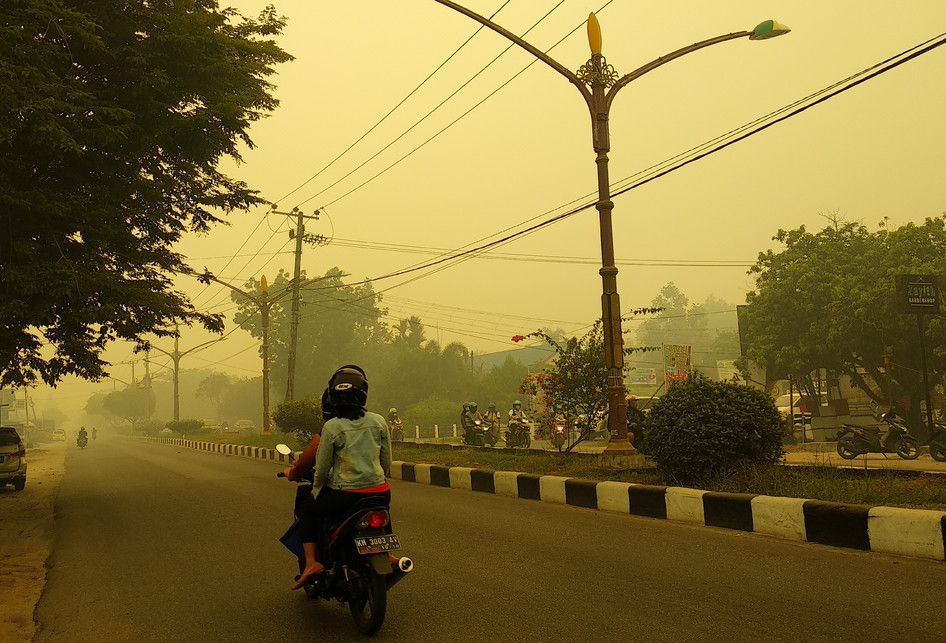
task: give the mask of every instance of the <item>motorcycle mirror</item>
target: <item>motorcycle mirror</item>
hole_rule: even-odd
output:
[[[280,443],[275,446],[277,452],[283,455],[291,455],[292,451],[288,445]]]

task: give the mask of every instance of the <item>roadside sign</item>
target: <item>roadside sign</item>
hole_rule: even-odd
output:
[[[899,306],[902,312],[909,313],[938,313],[940,307],[938,285],[936,276],[930,275],[898,275],[897,280],[897,297]]]
[[[664,344],[665,379],[669,382],[685,381],[687,379],[691,364],[691,346],[687,345],[674,345]]]

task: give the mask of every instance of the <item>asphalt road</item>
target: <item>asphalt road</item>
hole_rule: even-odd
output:
[[[393,508],[396,530],[418,569],[391,592],[387,622],[377,639],[405,641],[576,641],[943,640],[946,635],[946,564],[792,543],[750,534],[638,518],[477,493],[395,482]],[[40,641],[345,641],[358,639],[347,611],[339,604],[311,602],[288,590],[295,562],[276,540],[287,525],[294,491],[292,484],[274,478],[275,468],[267,463],[117,439],[97,442],[85,451],[70,450],[56,510],[56,542],[45,591],[36,612]]]

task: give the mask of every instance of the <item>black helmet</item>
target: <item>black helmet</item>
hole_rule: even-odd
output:
[[[367,402],[368,382],[363,369],[354,365],[347,365],[338,369],[333,375],[329,383],[328,398],[334,410],[343,406],[364,408]]]
[[[326,388],[323,392],[321,400],[321,409],[323,421],[327,421],[335,417],[334,408],[331,401],[329,388]]]

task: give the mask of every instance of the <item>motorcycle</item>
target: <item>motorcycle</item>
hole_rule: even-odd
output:
[[[488,446],[493,447],[499,439],[482,420],[475,420],[467,428],[464,432],[464,443],[470,446]]]
[[[392,532],[390,510],[369,495],[327,529],[319,545],[319,558],[326,570],[303,588],[307,597],[313,599],[336,600],[347,604],[357,628],[362,634],[371,635],[377,632],[383,624],[387,606],[387,592],[414,569],[411,558],[401,557],[393,563],[388,553],[400,549],[399,538]],[[293,524],[280,541],[297,556],[300,574],[305,566],[301,539],[298,534],[298,513],[301,503],[312,493],[312,478],[301,482],[297,485]],[[293,461],[292,451],[286,444],[278,444],[275,449]],[[285,477],[282,471],[276,477]]]
[[[404,441],[404,432],[402,422],[399,420],[397,420],[392,423],[391,428],[391,435],[392,441]]]
[[[506,432],[505,441],[507,448],[514,448],[518,447],[527,448],[531,445],[531,432],[530,421],[524,418],[520,419],[512,418],[509,423]]]
[[[838,435],[837,452],[842,458],[850,460],[860,455],[871,453],[895,453],[904,459],[913,460],[919,456],[919,447],[917,439],[912,436],[906,423],[892,412],[887,412],[880,415],[880,420],[887,424],[887,430],[882,437],[880,427],[867,427],[845,423]]]
[[[937,420],[934,424],[934,430],[930,437],[929,447],[931,457],[935,460],[941,462],[946,462],[946,423]]]
[[[88,442],[88,438],[84,435],[78,435],[76,440],[77,446],[81,449],[87,448]]]
[[[560,419],[556,419],[551,426],[549,438],[552,446],[559,451],[561,451],[567,441],[566,421]]]

